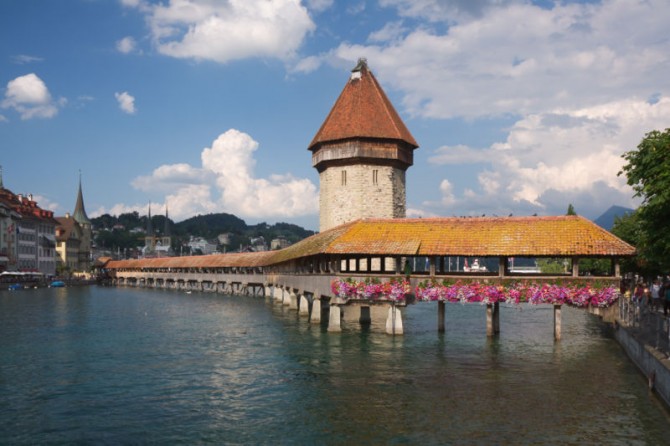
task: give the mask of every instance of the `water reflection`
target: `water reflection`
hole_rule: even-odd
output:
[[[670,435],[667,413],[647,391],[644,380],[623,355],[620,348],[603,334],[596,319],[579,310],[563,309],[563,341],[554,343],[551,308],[501,307],[501,336],[486,338],[485,307],[477,305],[447,305],[445,333],[437,333],[437,307],[429,303],[412,306],[404,315],[405,336],[394,336],[346,325],[339,334],[327,333],[327,317],[318,325],[267,299],[167,291],[166,290],[88,289],[31,290],[29,294],[0,294],[0,437],[13,444],[82,443],[375,444],[663,444]]]

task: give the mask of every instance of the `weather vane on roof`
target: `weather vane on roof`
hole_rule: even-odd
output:
[[[367,59],[365,58],[359,58],[356,67],[355,66],[353,70],[352,68],[352,72],[357,72],[361,71],[365,68],[367,68]]]

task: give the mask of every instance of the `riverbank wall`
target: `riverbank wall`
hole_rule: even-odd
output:
[[[613,335],[628,356],[648,380],[649,387],[656,393],[661,400],[665,403],[666,407],[670,407],[670,361],[666,354],[645,342],[634,335],[632,331],[618,323],[614,323]]]

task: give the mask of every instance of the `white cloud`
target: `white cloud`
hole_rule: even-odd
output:
[[[136,50],[136,40],[132,37],[128,36],[123,38],[116,42],[116,49],[120,52],[124,54],[128,54]]]
[[[140,7],[143,3],[143,1],[141,0],[121,0],[121,4],[124,6],[129,7]]]
[[[360,1],[356,3],[352,3],[347,6],[346,11],[349,15],[357,15],[365,11],[366,7],[366,2],[364,1]]]
[[[551,10],[523,2],[484,7],[472,12],[467,20],[452,24],[444,31],[437,25],[432,29],[428,24],[408,32],[393,40],[384,41],[382,32],[373,46],[344,43],[334,50],[330,61],[346,60],[352,65],[362,53],[368,58],[370,65],[384,82],[403,92],[403,105],[411,114],[431,118],[450,118],[460,116],[469,118],[536,113],[548,108],[583,107],[610,101],[615,97],[648,97],[656,91],[649,91],[650,85],[663,86],[665,95],[670,85],[666,75],[670,70],[670,40],[657,37],[665,35],[670,12],[664,0],[633,1],[613,0],[600,3],[556,3]],[[445,5],[444,1],[423,1],[421,17],[426,17],[430,8]],[[389,4],[406,7],[411,3],[394,1]]]
[[[390,93],[400,93],[399,110],[416,118],[464,120],[470,128],[495,127],[493,117],[515,123],[505,131],[508,136],[487,147],[472,147],[454,140],[431,153],[430,163],[456,167],[455,178],[465,178],[464,168],[478,181],[455,189],[456,181],[440,184],[442,200],[422,204],[429,210],[457,209],[473,215],[490,214],[565,212],[568,203],[558,203],[569,199],[595,213],[614,203],[634,207],[631,190],[617,174],[622,165],[621,153],[634,148],[649,130],[667,128],[670,121],[670,58],[670,39],[665,38],[670,11],[665,0],[629,0],[545,2],[544,6],[523,0],[442,1],[438,0],[381,0],[381,6],[396,8],[399,15],[412,20],[393,21],[368,36],[368,43],[343,43],[318,57],[334,66],[353,65],[362,54]],[[313,59],[304,63],[305,67],[315,66]]]
[[[455,197],[453,193],[453,188],[451,184],[447,179],[443,179],[441,182],[439,187],[442,199],[442,204],[447,207],[453,205],[455,202]]]
[[[406,33],[407,29],[401,21],[387,23],[383,28],[374,32],[369,35],[368,40],[372,42],[389,42],[397,40],[402,38],[402,36]]]
[[[18,77],[8,82],[5,94],[5,98],[0,104],[1,108],[12,109],[21,114],[21,119],[25,120],[35,118],[53,118],[58,112],[58,107],[63,106],[66,102],[65,98],[54,101],[45,83],[34,73],[31,73],[26,75]]]
[[[323,62],[324,58],[319,56],[309,56],[300,60],[296,63],[294,67],[290,68],[292,72],[297,72],[306,74],[314,71],[320,67]]]
[[[504,7],[516,3],[522,3],[526,0],[451,0],[447,1],[439,0],[380,0],[381,5],[387,7],[396,7],[400,15],[415,18],[419,18],[431,21],[460,21],[475,17],[479,17],[486,12],[496,8]]]
[[[255,161],[254,154],[258,147],[258,143],[245,133],[232,129],[219,135],[209,148],[204,148],[201,155],[202,167],[195,167],[184,163],[159,166],[150,175],[137,177],[132,183],[134,187],[145,192],[165,194],[165,201],[169,204],[170,216],[177,220],[200,214],[220,212],[229,212],[244,218],[290,218],[316,214],[318,210],[318,194],[316,186],[309,180],[296,178],[288,174],[274,174],[267,178],[256,178],[254,174]],[[117,205],[109,210],[100,207],[97,214],[126,212],[136,208]]]
[[[146,192],[166,192],[188,185],[195,185],[200,184],[208,179],[209,172],[202,169],[195,168],[185,163],[170,165],[164,165],[157,168],[148,176],[139,176],[130,183],[137,189]]]
[[[451,188],[441,188],[444,204],[451,204],[477,213],[484,209],[492,209],[500,213],[520,209],[536,212],[563,212],[569,203],[580,204],[583,213],[593,212],[597,214],[613,204],[635,207],[636,202],[624,177],[616,176],[625,162],[620,156],[626,151],[634,149],[649,130],[666,128],[670,114],[670,98],[662,97],[654,104],[641,100],[629,99],[585,108],[570,110],[565,109],[529,115],[515,123],[510,130],[506,140],[483,150],[476,150],[463,147],[437,149],[438,155],[430,158],[431,163],[442,165],[460,165],[472,162],[486,162],[488,167],[478,175],[479,189],[463,192],[463,197],[455,198]]]
[[[221,192],[221,201],[224,207],[237,214],[249,217],[277,216],[290,217],[315,213],[318,208],[318,196],[316,187],[310,180],[294,178],[290,175],[274,175],[266,179],[254,177],[255,160],[252,153],[258,149],[258,143],[247,134],[231,129],[218,137],[213,143],[211,148],[204,149],[201,156],[203,168],[212,171],[217,177],[217,184]]]
[[[166,3],[149,4],[138,1],[123,0],[126,6],[134,6],[146,14],[154,43],[159,52],[172,57],[214,61],[222,63],[252,57],[267,57],[288,60],[295,56],[306,35],[316,29],[307,10],[298,0],[233,0],[226,2],[217,2],[209,0],[170,0]],[[314,0],[310,5],[316,9],[329,7],[329,0]]]
[[[40,57],[21,54],[22,55],[17,55],[12,57],[13,62],[20,65],[36,62],[40,62],[44,60],[44,59]]]
[[[333,4],[334,0],[307,0],[306,2],[310,10],[317,12],[322,12],[330,8]]]
[[[35,194],[31,197],[37,204],[40,208],[48,210],[55,212],[59,208],[59,204],[56,202],[54,202],[42,195]]]
[[[96,218],[104,214],[115,215],[117,216],[126,213],[138,212],[138,214],[142,215],[146,215],[148,210],[148,205],[146,204],[124,205],[126,204],[116,204],[110,208],[106,208],[102,206],[97,209],[93,210],[90,215],[91,217]]]
[[[0,122],[9,122],[7,118],[3,115],[0,115]]]
[[[116,92],[115,96],[119,105],[120,109],[126,113],[131,114],[135,114],[136,112],[135,103],[134,105],[135,98],[127,92],[125,91],[120,93]]]
[[[435,150],[435,155],[429,157],[429,163],[440,165],[449,164],[457,164],[480,163],[490,161],[491,150],[477,150],[464,145],[457,145],[455,146],[443,146]]]

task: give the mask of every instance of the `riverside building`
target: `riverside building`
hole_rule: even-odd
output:
[[[3,267],[10,271],[38,272],[48,276],[56,274],[56,247],[55,228],[58,223],[54,218],[52,211],[43,209],[38,206],[32,195],[15,194],[10,190],[4,187],[0,173],[0,203],[5,210],[2,224],[3,230],[3,245],[6,255],[0,257],[8,257]]]

